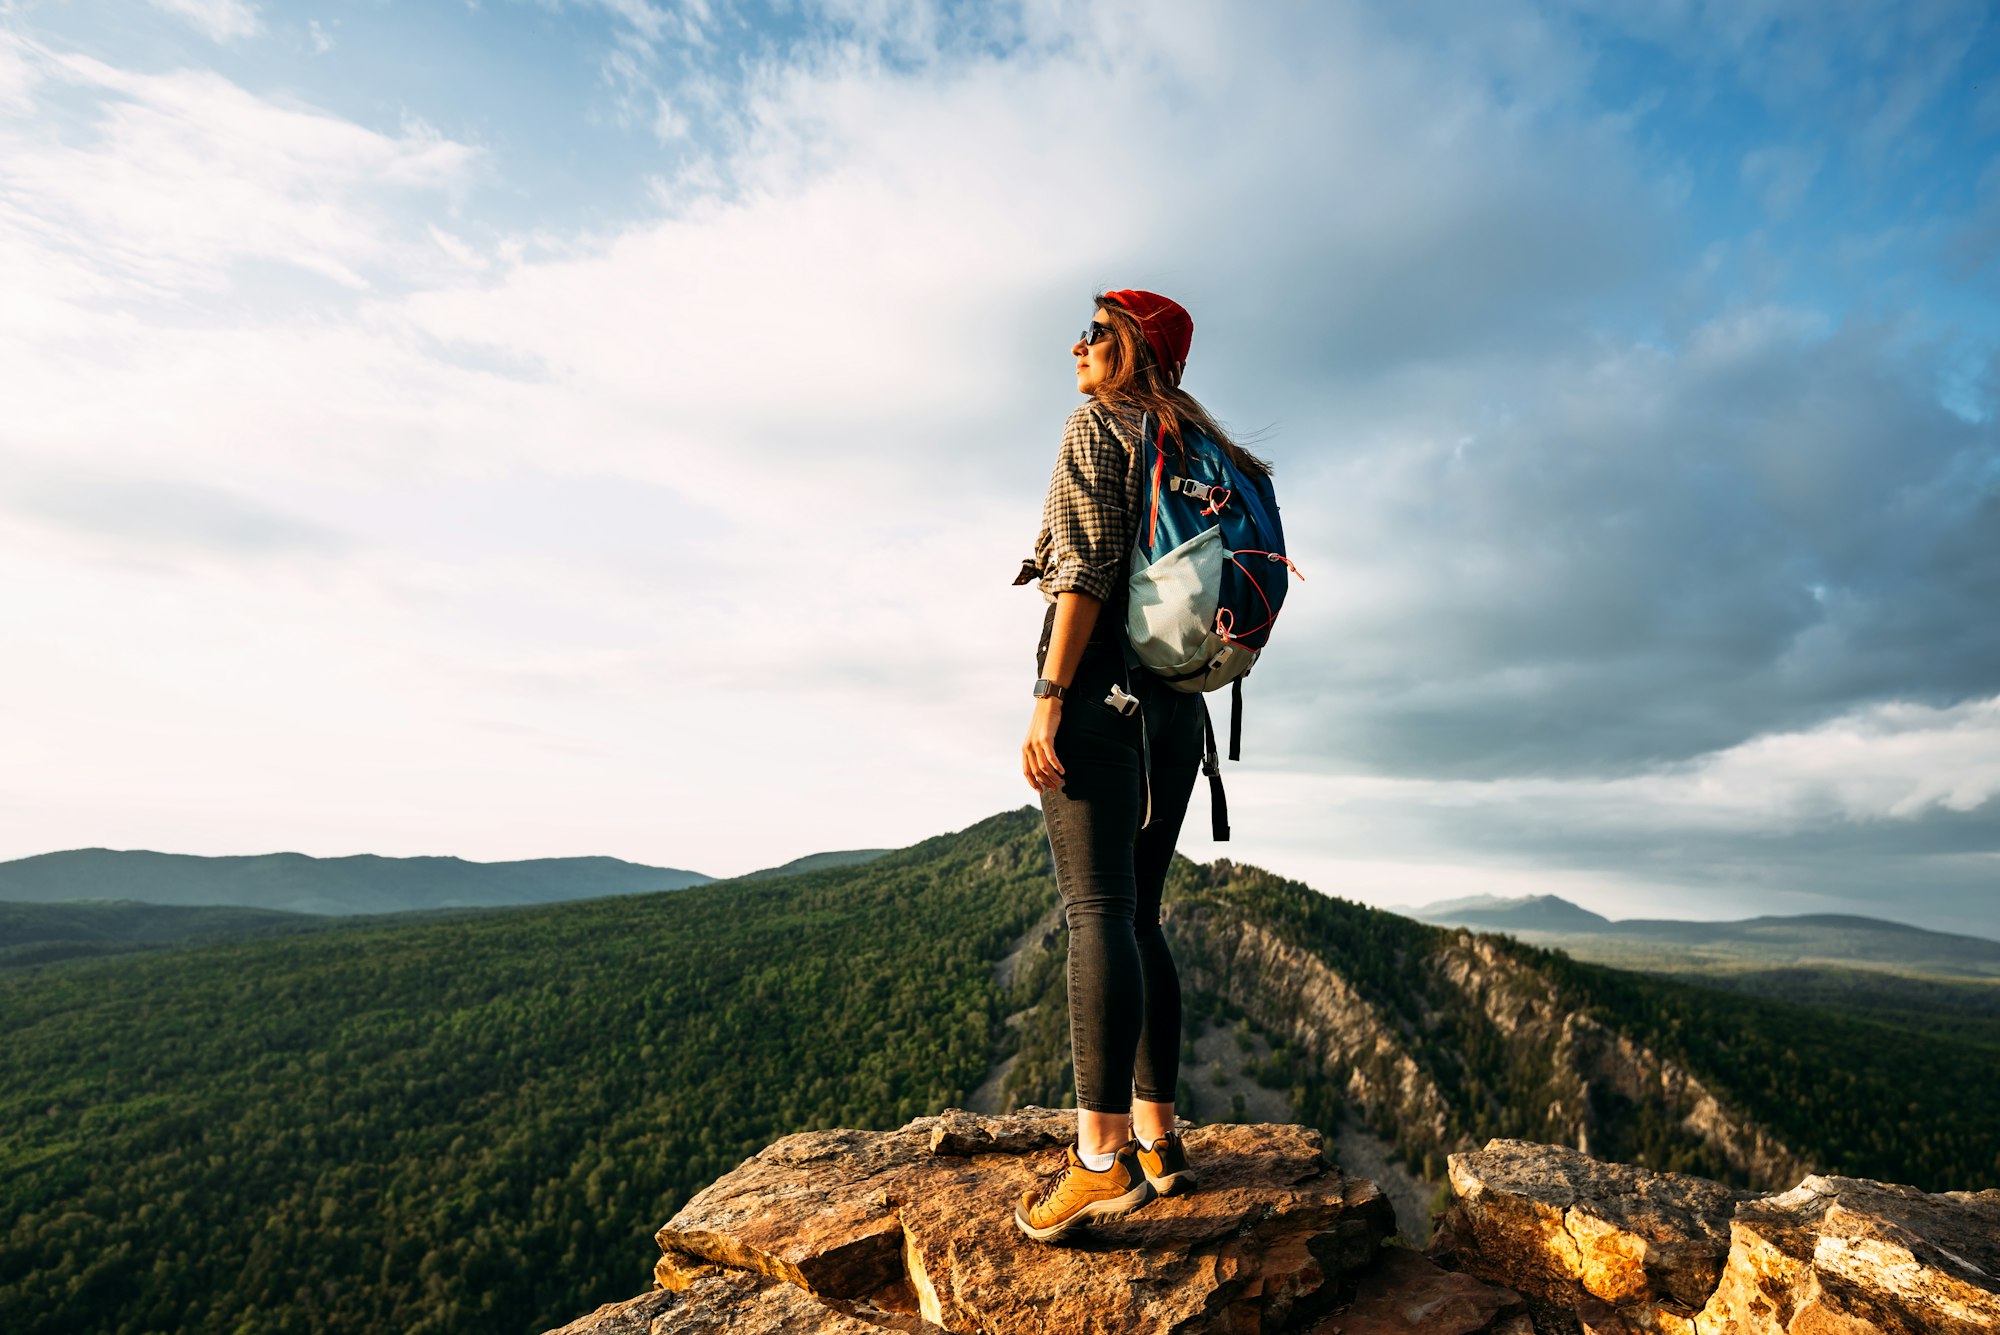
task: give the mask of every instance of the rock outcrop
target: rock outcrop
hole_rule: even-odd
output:
[[[1573,1309],[1593,1298],[1622,1310],[1625,1320],[1643,1330],[1681,1330],[1715,1290],[1729,1252],[1729,1221],[1739,1194],[1706,1179],[1598,1162],[1573,1149],[1497,1139],[1477,1153],[1450,1156],[1452,1198],[1430,1246],[1431,1255],[1468,1274],[1508,1283],[1547,1307]]]
[[[681,1290],[657,1290],[624,1302],[608,1304],[547,1335],[723,1335],[792,1335],[801,1331],[818,1335],[878,1335],[884,1326],[837,1311],[799,1288],[764,1275],[746,1271],[726,1271],[700,1277]]]
[[[1317,1134],[1298,1127],[1227,1125],[1188,1129],[1186,1142],[1203,1178],[1198,1194],[1157,1201],[1135,1216],[1093,1229],[1079,1246],[1042,1246],[1023,1237],[1009,1218],[1015,1200],[1054,1164],[1073,1133],[1074,1113],[1030,1109],[989,1119],[954,1110],[887,1133],[836,1131],[802,1133],[776,1142],[698,1195],[659,1233],[658,1283],[676,1291],[721,1272],[752,1272],[784,1281],[835,1309],[877,1320],[912,1317],[945,1330],[1123,1332],[1279,1330],[1302,1323],[1337,1300],[1343,1281],[1365,1270],[1395,1226],[1392,1210],[1370,1183],[1345,1178],[1323,1159]]]
[[[1451,1157],[1452,1202],[1441,1218],[1430,1254],[1455,1270],[1520,1289],[1535,1309],[1538,1330],[1577,1330],[1602,1335],[1966,1335],[2000,1331],[2000,1190],[1933,1194],[1862,1179],[1809,1176],[1795,1189],[1766,1197],[1734,1192],[1701,1178],[1600,1163],[1563,1148],[1496,1139],[1479,1152]]]
[[[1427,1255],[1389,1244],[1395,1215],[1380,1191],[1328,1164],[1317,1132],[1296,1126],[1219,1124],[1184,1131],[1201,1187],[1052,1245],[1030,1242],[1011,1223],[1012,1203],[1059,1159],[1075,1114],[1031,1107],[1003,1117],[948,1110],[889,1132],[813,1131],[778,1140],[694,1197],[658,1234],[657,1291],[599,1309],[549,1335],[760,1335],[764,1332],[1015,1332],[1303,1335],[2000,1335],[2000,1190],[1932,1194],[1866,1180],[1812,1176],[1780,1195],[1751,1195],[1700,1178],[1599,1162],[1570,1148],[1504,1140],[1450,1159],[1453,1198]]]
[[[1720,1284],[1694,1323],[1699,1335],[1812,1335],[1818,1331],[1858,1335],[1934,1335],[1939,1332],[2000,1332],[2000,1189],[1927,1195],[1912,1188],[1853,1178],[1810,1176],[1793,1191],[1741,1204],[1731,1221],[1731,1248]]]

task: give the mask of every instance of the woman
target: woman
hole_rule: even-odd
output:
[[[1175,691],[1126,656],[1126,587],[1154,446],[1140,433],[1166,427],[1165,446],[1172,458],[1188,432],[1207,436],[1242,469],[1268,475],[1269,467],[1237,446],[1179,383],[1194,328],[1186,310],[1158,294],[1126,289],[1098,296],[1092,322],[1073,346],[1077,389],[1091,400],[1070,416],[1047,496],[1034,556],[1016,583],[1036,574],[1049,606],[1038,655],[1034,711],[1022,754],[1024,776],[1040,796],[1070,939],[1067,973],[1079,1132],[1062,1165],[1022,1197],[1014,1218],[1028,1236],[1047,1241],[1092,1218],[1113,1218],[1194,1184],[1173,1115],[1182,1027],[1178,977],[1160,923],[1161,890],[1204,749],[1204,698]],[[1123,713],[1120,696],[1137,696],[1139,707]]]

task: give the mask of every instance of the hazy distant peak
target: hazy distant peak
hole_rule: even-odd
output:
[[[331,915],[389,913],[421,909],[512,906],[681,889],[715,879],[702,873],[593,856],[478,863],[451,856],[390,857],[368,853],[322,858],[294,852],[209,856],[95,848],[36,855],[0,863],[0,902],[56,903],[117,899],[164,905],[235,906]]]
[[[1552,894],[1508,899],[1483,895],[1430,904],[1416,909],[1411,915],[1423,921],[1473,926],[1495,926],[1510,930],[1590,932],[1605,929],[1611,920]]]

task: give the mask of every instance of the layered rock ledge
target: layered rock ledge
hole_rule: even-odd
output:
[[[1279,1330],[1335,1299],[1341,1279],[1365,1269],[1395,1225],[1391,1208],[1372,1184],[1345,1178],[1324,1161],[1316,1134],[1294,1126],[1217,1126],[1186,1131],[1190,1154],[1204,1175],[1199,1193],[1155,1202],[1136,1215],[1075,1234],[1073,1245],[1046,1246],[1024,1238],[1010,1218],[1015,1200],[1057,1162],[1074,1126],[1074,1114],[1032,1108],[999,1118],[951,1111],[886,1134],[828,1130],[780,1139],[696,1197],[657,1235],[662,1252],[655,1279],[670,1290],[723,1270],[753,1271],[786,1281],[832,1306],[874,1317],[912,1317],[951,1332]]]
[[[1572,1149],[1496,1139],[1479,1152],[1450,1157],[1454,1199],[1441,1217],[1430,1251],[1448,1267],[1517,1288],[1532,1301],[1538,1332],[1579,1331],[1593,1335],[1975,1335],[2000,1331],[2000,1190],[1932,1194],[1870,1180],[1809,1175],[1791,1191],[1765,1196],[1734,1192],[1703,1179],[1594,1161]]]
[[[999,1117],[950,1110],[885,1133],[833,1129],[779,1139],[695,1196],[658,1234],[657,1292],[603,1308],[562,1328],[561,1335],[665,1335],[669,1332],[861,1331],[1174,1333],[1312,1331],[1322,1335],[1475,1335],[1523,1312],[1517,1296],[1403,1251],[1385,1266],[1377,1259],[1397,1227],[1392,1207],[1371,1182],[1345,1176],[1326,1160],[1318,1132],[1292,1125],[1221,1125],[1183,1129],[1201,1189],[1189,1195],[1156,1200],[1132,1216],[1079,1230],[1058,1244],[1037,1243],[1020,1234],[1010,1215],[1021,1194],[1057,1165],[1074,1129],[1074,1112],[1029,1108]]]
[[[1184,1130],[1201,1188],[1047,1245],[1026,1239],[1009,1217],[1019,1195],[1059,1162],[1075,1114],[1031,1107],[1002,1117],[951,1110],[889,1132],[817,1131],[780,1139],[699,1193],[658,1234],[657,1291],[599,1309],[549,1335],[807,1332],[1096,1332],[1357,1335],[2000,1335],[2000,1190],[1933,1194],[1861,1179],[1809,1176],[1793,1191],[1759,1197],[1688,1176],[1604,1163],[1563,1147],[1499,1140],[1450,1160],[1454,1195],[1427,1255],[1389,1244],[1397,1221],[1380,1191],[1328,1164],[1317,1132],[1297,1126],[1218,1125]]]

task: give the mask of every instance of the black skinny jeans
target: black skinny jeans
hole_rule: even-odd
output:
[[[1141,667],[1125,671],[1119,654],[1094,642],[1087,649],[1066,695],[1053,747],[1064,771],[1062,789],[1041,792],[1041,803],[1070,938],[1067,974],[1077,1106],[1102,1113],[1129,1113],[1133,1096],[1149,1102],[1172,1102],[1177,1084],[1181,1036],[1181,1000],[1178,976],[1160,924],[1161,893],[1203,751],[1203,697],[1172,690]],[[1114,680],[1141,699],[1142,711],[1123,717],[1103,702]],[[1141,830],[1147,801],[1141,742],[1141,713],[1150,765],[1152,821]]]

